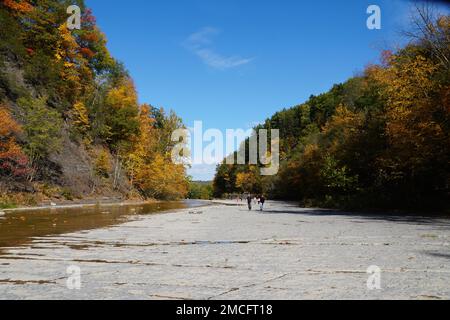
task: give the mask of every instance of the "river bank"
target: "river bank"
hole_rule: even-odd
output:
[[[186,209],[197,208],[208,205],[210,202],[184,200],[182,201],[123,202],[118,204],[112,203],[105,203],[44,207],[26,208],[9,210],[5,212],[0,211],[0,251],[5,247],[29,243],[35,237],[42,237],[51,236],[73,232],[81,232],[89,230],[99,229],[121,224],[127,222],[145,215]]]
[[[86,208],[100,206],[100,207],[123,206],[136,206],[152,204],[165,203],[174,201],[168,201],[152,199],[146,200],[126,200],[118,198],[108,198],[104,197],[102,198],[98,198],[86,199],[75,201],[46,201],[34,206],[16,206],[18,207],[0,209],[0,212],[16,212],[33,211],[49,209],[63,209]],[[206,203],[214,203],[213,201],[203,200],[178,200],[181,201],[200,201]]]
[[[157,200],[131,200],[111,199],[107,199],[103,198],[101,199],[88,199],[80,201],[76,201],[54,202],[53,201],[41,203],[40,205],[34,206],[18,206],[13,208],[9,208],[1,209],[0,211],[7,212],[16,212],[31,211],[49,209],[59,209],[80,208],[84,208],[98,206],[103,206],[101,207],[110,206],[139,205],[162,202]]]

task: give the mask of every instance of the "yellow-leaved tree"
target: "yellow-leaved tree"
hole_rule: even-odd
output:
[[[168,154],[162,153],[159,144],[161,134],[160,129],[155,128],[155,120],[151,114],[151,107],[147,105],[142,105],[139,118],[140,133],[134,143],[131,151],[126,155],[125,162],[128,174],[133,185],[137,187],[144,196],[150,198],[166,199],[170,200],[183,198],[187,195],[188,189],[188,183],[186,179],[186,168],[182,165],[174,164]]]
[[[261,178],[259,174],[259,168],[256,166],[250,166],[248,170],[244,172],[241,172],[236,175],[236,188],[237,188],[243,192],[256,193],[261,193],[262,191],[260,187],[261,183]]]
[[[90,128],[90,123],[88,110],[83,102],[76,102],[73,106],[72,112],[73,122],[77,129],[82,135],[86,135],[89,132]]]
[[[410,54],[392,55],[387,59],[387,66],[374,68],[369,73],[375,80],[382,84],[382,95],[386,101],[386,128],[390,150],[382,159],[383,166],[403,176],[407,174],[413,174],[416,168],[423,167],[431,159],[439,157],[440,151],[445,151],[448,140],[448,136],[443,129],[445,118],[438,115],[445,111],[445,106],[435,99],[441,89],[438,83],[433,78],[439,67],[430,60],[416,51],[415,47],[409,47]]]

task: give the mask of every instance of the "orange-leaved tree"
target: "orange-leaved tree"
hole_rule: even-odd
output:
[[[27,13],[32,11],[33,10],[33,6],[26,0],[3,0],[3,5],[5,6],[14,12],[23,13]]]
[[[0,104],[0,124],[1,122],[0,131],[0,176],[5,178],[25,178],[29,172],[28,165],[28,159],[17,142],[15,136],[22,132],[22,128],[13,118],[9,110],[4,106]]]

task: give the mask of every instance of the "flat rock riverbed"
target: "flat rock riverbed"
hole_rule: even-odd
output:
[[[0,299],[252,299],[256,300],[275,299],[450,299],[450,219],[379,214],[349,213],[299,208],[295,204],[280,202],[268,202],[264,212],[249,211],[243,206],[216,204],[194,209],[178,209],[158,214],[136,215],[132,218],[72,232],[34,236],[25,242],[9,242],[0,247]],[[378,266],[381,289],[368,290],[367,282],[370,276],[366,270],[371,266]],[[80,289],[68,289],[68,277],[75,275],[71,266],[80,271]],[[1,231],[8,232],[7,225]]]

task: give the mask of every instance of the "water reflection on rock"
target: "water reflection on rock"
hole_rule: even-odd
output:
[[[187,208],[200,206],[205,203],[192,201],[181,201],[179,202],[159,202],[134,205],[100,205],[69,208],[58,208],[14,211],[6,214],[0,218],[0,255],[5,248],[19,246],[29,243],[32,238],[69,233],[108,227],[123,223],[137,218],[142,215],[160,213],[170,210]]]

